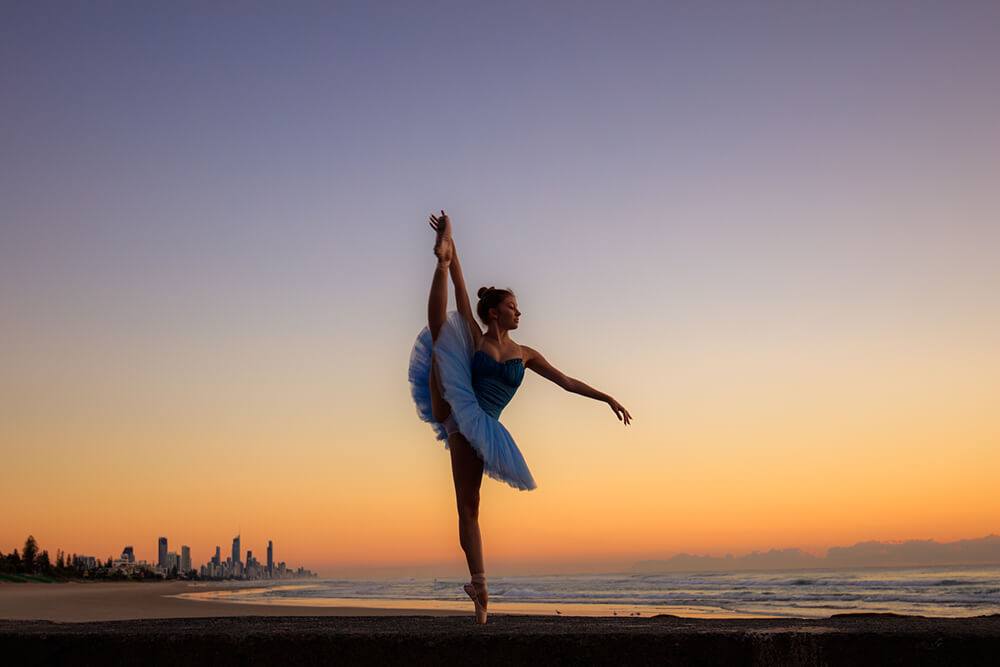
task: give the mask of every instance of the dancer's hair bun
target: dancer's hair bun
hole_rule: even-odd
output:
[[[510,289],[498,289],[494,286],[488,287],[481,287],[477,293],[479,300],[477,307],[477,313],[482,321],[487,324],[489,323],[489,310],[498,306],[508,297],[513,297],[514,295]]]

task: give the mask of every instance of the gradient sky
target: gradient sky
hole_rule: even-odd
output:
[[[674,555],[798,547],[814,552],[863,540],[956,539],[1000,532],[1000,296],[1000,5],[994,2],[786,2],[223,3],[5,2],[0,9],[0,483],[0,551],[9,552],[33,532],[42,547],[107,557],[132,543],[139,558],[154,559],[157,536],[191,546],[196,565],[239,532],[258,555],[274,539],[277,559],[327,572],[359,566],[462,564],[447,454],[414,412],[405,378],[410,345],[422,325],[433,262],[427,213],[448,209],[469,284],[514,287],[524,314],[516,339],[540,350],[560,369],[616,396],[635,416],[624,430],[606,406],[574,396],[532,374],[504,415],[540,486],[528,494],[485,480],[482,515],[490,572],[560,570]]]

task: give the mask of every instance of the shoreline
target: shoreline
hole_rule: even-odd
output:
[[[472,614],[472,603],[466,599],[442,600],[336,597],[286,599],[254,596],[260,589],[274,589],[274,582],[196,582],[175,580],[150,582],[65,582],[61,585],[0,585],[0,621],[49,621],[59,623],[77,623],[155,619],[254,617],[409,616],[468,616]],[[625,618],[647,619],[659,616],[716,621],[761,620],[822,620],[830,615],[739,612],[678,605],[641,606],[588,604],[565,601],[561,603],[506,602],[500,599],[491,602],[490,611],[492,615],[513,615],[543,618],[573,617],[598,619]],[[862,610],[848,610],[846,614],[963,620],[979,616],[923,615],[918,612],[905,611],[895,614],[890,610]],[[310,586],[312,582],[306,579],[285,581],[281,586],[295,588]]]

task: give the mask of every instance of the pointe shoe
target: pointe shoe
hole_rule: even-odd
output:
[[[431,227],[435,230],[436,236],[434,246],[434,253],[440,260],[444,260],[441,253],[446,252],[448,256],[446,261],[450,261],[453,247],[451,240],[451,234],[450,221],[443,211],[441,217],[437,217],[432,214],[430,217],[431,223]]]
[[[479,575],[474,575],[471,583],[463,585],[463,589],[473,601],[475,605],[476,622],[479,624],[485,624],[487,620],[487,608],[483,603],[482,594],[486,592],[485,576]],[[482,585],[482,592],[476,586],[477,583]]]

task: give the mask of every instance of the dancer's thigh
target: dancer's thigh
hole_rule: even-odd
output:
[[[443,423],[447,417],[451,414],[450,404],[445,401],[441,394],[440,387],[440,383],[437,374],[435,361],[432,354],[431,363],[431,369],[429,383],[431,398],[432,415],[437,423]]]
[[[453,477],[458,503],[478,502],[483,472],[483,463],[465,437],[459,433],[453,433],[448,440],[451,457]]]

